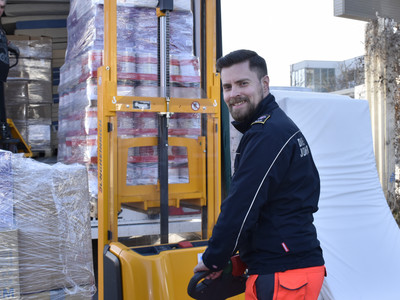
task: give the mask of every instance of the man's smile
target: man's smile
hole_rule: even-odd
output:
[[[246,103],[247,101],[248,103],[247,99],[242,99],[240,100],[232,101],[231,105],[229,106],[233,107],[237,107],[242,105]]]
[[[239,106],[245,103],[246,102],[244,99],[243,101],[237,102],[231,105],[234,106]]]

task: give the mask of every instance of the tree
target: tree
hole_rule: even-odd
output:
[[[356,87],[354,86],[360,85],[365,83],[365,71],[364,56],[360,56],[351,60],[345,61],[339,64],[339,74],[337,75],[336,86],[336,90],[346,89]]]

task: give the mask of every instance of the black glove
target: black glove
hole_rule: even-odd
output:
[[[17,46],[10,42],[8,44],[8,49],[11,53],[12,52],[18,56],[20,55],[20,51],[18,47]]]

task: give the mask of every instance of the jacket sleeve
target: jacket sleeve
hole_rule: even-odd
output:
[[[273,188],[279,185],[289,166],[290,160],[290,148],[287,141],[275,134],[268,134],[264,131],[255,131],[249,130],[242,138],[242,144],[239,163],[232,179],[229,195],[221,204],[221,211],[206,250],[203,256],[203,263],[211,270],[218,270],[223,269],[226,264],[242,243],[246,242],[246,234],[252,230],[256,225],[261,207],[268,201],[268,195]]]

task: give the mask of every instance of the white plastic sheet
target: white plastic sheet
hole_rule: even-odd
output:
[[[307,138],[321,178],[321,194],[318,211],[315,216],[315,223],[324,253],[328,275],[325,280],[320,296],[320,300],[374,300],[378,299],[393,300],[400,299],[398,287],[400,280],[400,230],[391,213],[381,188],[376,168],[373,146],[369,107],[368,102],[364,100],[355,100],[345,96],[327,94],[303,92],[273,91],[281,108],[295,121]]]

